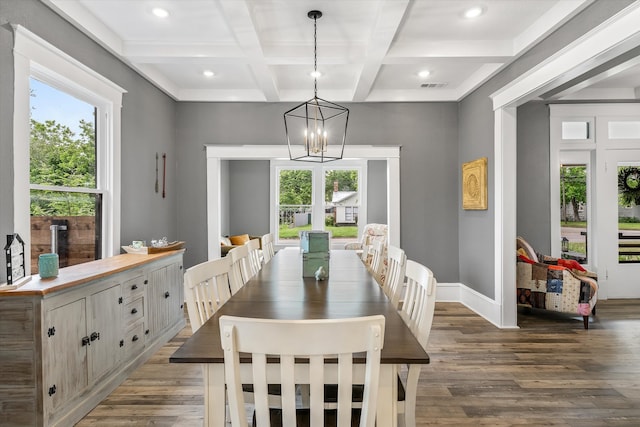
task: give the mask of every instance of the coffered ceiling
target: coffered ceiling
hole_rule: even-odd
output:
[[[132,67],[173,98],[182,101],[302,101],[313,97],[313,21],[307,17],[307,11],[318,9],[324,14],[317,22],[318,87],[318,96],[335,102],[394,101],[458,101],[592,2],[586,0],[42,0],[51,8]],[[473,7],[480,7],[481,14],[474,18],[466,18],[464,13]],[[154,15],[154,7],[168,12],[166,18]],[[429,76],[421,77],[420,71],[427,71]]]

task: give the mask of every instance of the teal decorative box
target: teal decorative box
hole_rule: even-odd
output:
[[[305,253],[324,253],[329,251],[330,247],[330,233],[325,231],[302,231],[300,234],[300,246],[304,254]]]
[[[303,252],[302,256],[303,268],[303,277],[314,277],[317,270],[322,266],[325,270],[326,278],[329,274],[330,254],[328,251],[323,253],[315,252]]]

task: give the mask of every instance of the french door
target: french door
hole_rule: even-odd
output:
[[[602,289],[607,298],[640,298],[640,149],[610,149],[605,151],[604,177],[599,187],[604,191],[598,192],[598,216],[600,223],[599,229],[602,248],[600,255],[602,262],[599,271],[599,280],[604,289]]]

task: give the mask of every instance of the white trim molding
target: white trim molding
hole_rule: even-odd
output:
[[[210,144],[205,145],[207,161],[207,193],[208,259],[215,259],[220,257],[220,246],[212,242],[217,242],[221,233],[222,214],[220,208],[221,193],[220,182],[221,160],[280,160],[289,159],[289,153],[286,145],[227,145]],[[399,168],[400,146],[347,145],[344,150],[344,159],[381,160],[387,160],[387,216],[389,228],[388,243],[400,247],[400,172]],[[271,224],[274,218],[270,218]]]

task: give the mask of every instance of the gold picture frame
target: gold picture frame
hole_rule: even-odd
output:
[[[487,157],[484,157],[462,164],[462,204],[464,210],[484,210],[488,209],[487,182]]]

